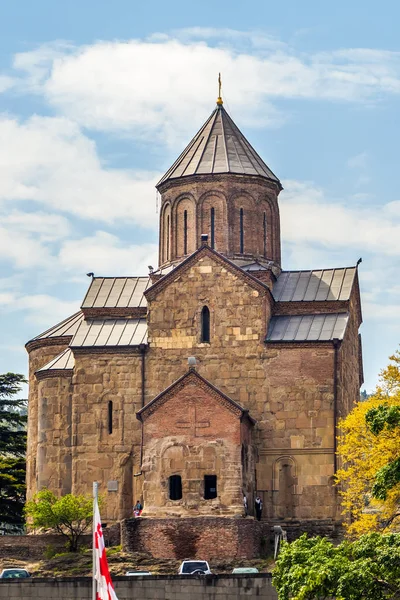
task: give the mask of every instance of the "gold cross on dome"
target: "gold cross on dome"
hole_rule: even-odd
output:
[[[221,74],[220,72],[218,78],[219,92],[217,102],[218,107],[223,105],[223,101],[221,95],[222,83],[221,78]]]

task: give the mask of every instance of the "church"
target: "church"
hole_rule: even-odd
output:
[[[358,399],[363,378],[360,327],[362,320],[357,266],[297,271],[286,271],[281,264],[279,197],[283,185],[230,118],[219,96],[215,110],[156,186],[161,198],[159,229],[159,265],[146,275],[119,277],[93,275],[79,310],[25,344],[29,355],[29,411],[27,476],[28,498],[45,487],[58,494],[91,494],[93,480],[99,482],[99,492],[105,497],[103,519],[111,523],[132,517],[132,508],[138,499],[144,505],[143,517],[162,519],[216,517],[234,520],[244,516],[243,500],[246,496],[250,517],[253,513],[256,494],[263,499],[263,519],[272,522],[335,520],[340,514],[333,476],[337,468],[336,443],[338,423]]]

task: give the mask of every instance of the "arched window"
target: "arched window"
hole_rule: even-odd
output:
[[[169,498],[172,500],[178,500],[182,499],[182,483],[181,476],[179,475],[173,475],[169,477]]]
[[[241,208],[240,211],[240,253],[243,254],[244,252],[244,227],[243,229],[244,213],[243,208]]]
[[[215,475],[205,475],[204,478],[204,499],[213,499],[217,497],[217,476]]]
[[[214,249],[215,245],[215,210],[213,206],[210,210],[210,215],[211,235],[211,248]]]
[[[265,211],[263,214],[263,254],[265,258],[267,255],[267,219]]]
[[[169,260],[170,256],[170,217],[168,214],[167,219],[167,229],[166,234],[167,238],[166,243],[166,259]]]
[[[108,403],[108,433],[111,434],[112,434],[113,430],[113,403],[114,402],[110,401]]]
[[[207,343],[211,342],[210,341],[210,312],[207,306],[204,306],[201,313],[201,341]]]
[[[185,210],[184,213],[183,218],[184,216],[184,225],[183,223],[184,231],[184,255],[187,255],[188,251],[187,250],[187,243],[188,239],[187,232],[188,234],[187,227],[187,210]]]

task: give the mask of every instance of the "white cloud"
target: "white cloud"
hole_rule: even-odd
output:
[[[3,215],[1,221],[3,226],[9,230],[11,229],[16,236],[26,233],[33,233],[43,241],[55,241],[68,236],[71,232],[71,227],[67,219],[63,216],[41,212],[32,212],[12,211],[11,213]]]
[[[400,213],[395,220],[390,209],[387,215],[384,207],[351,207],[335,199],[328,200],[324,196],[323,190],[310,183],[291,181],[285,181],[284,185],[285,189],[280,198],[280,203],[282,219],[282,239],[293,244],[317,244],[328,249],[349,248],[368,253],[376,252],[387,255],[400,256]]]
[[[399,314],[400,308],[399,304],[385,304],[381,302],[367,302],[362,302],[362,308],[364,320],[375,320],[380,321],[385,320],[391,321],[392,326],[400,327],[399,320]]]
[[[2,93],[15,86],[16,82],[14,78],[4,75],[0,75],[0,93]]]
[[[66,241],[62,246],[59,256],[60,265],[65,271],[85,273],[91,271],[98,275],[144,275],[148,273],[148,265],[157,266],[158,262],[158,245],[154,244],[128,245],[120,242],[116,236],[103,231],[98,231],[95,235],[77,240]]]
[[[80,299],[73,301],[66,301],[51,295],[45,294],[33,294],[25,295],[16,293],[4,303],[2,309],[4,312],[13,313],[19,311],[23,312],[25,321],[42,327],[50,327],[78,310],[80,305]]]
[[[122,219],[146,227],[156,228],[154,185],[161,174],[107,168],[101,164],[94,142],[84,135],[76,124],[65,118],[33,117],[24,122],[4,117],[0,121],[0,203],[30,200],[60,212],[69,213],[87,219],[95,219],[105,222],[112,222]],[[32,217],[40,230],[46,229],[48,235],[51,228],[51,219],[56,227],[60,227],[63,236],[68,223],[60,217],[49,217],[40,223],[40,218]],[[14,226],[19,218],[19,229],[26,229],[28,218],[22,222],[22,217],[14,216]]]
[[[0,261],[10,262],[18,269],[29,269],[38,265],[45,266],[50,264],[51,258],[51,254],[49,250],[39,239],[35,239],[31,236],[22,234],[13,230],[4,227],[0,227]]]
[[[279,124],[284,117],[271,102],[278,98],[294,98],[323,99],[359,102],[378,99],[382,94],[400,94],[400,53],[367,49],[346,49],[329,53],[299,54],[287,45],[261,32],[193,28],[176,32],[172,35],[154,35],[145,40],[136,39],[125,42],[101,42],[75,48],[59,44],[16,55],[13,66],[25,73],[20,79],[20,85],[44,96],[51,105],[65,115],[86,127],[108,131],[131,132],[150,141],[162,140],[173,144],[192,133],[194,128],[207,116],[216,96],[216,74],[221,70],[228,100],[241,124],[262,126]]]

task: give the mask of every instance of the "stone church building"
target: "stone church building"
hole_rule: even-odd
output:
[[[282,268],[278,196],[283,186],[233,122],[219,99],[210,117],[157,185],[161,198],[159,248],[159,266],[144,276],[111,277],[93,276],[79,311],[28,342],[30,374],[27,486],[29,497],[45,486],[58,494],[91,493],[93,481],[98,481],[105,499],[103,519],[112,522],[131,517],[133,504],[139,499],[144,505],[143,516],[163,518],[188,517],[242,517],[244,494],[252,515],[256,493],[264,499],[263,517],[269,520],[333,520],[338,517],[337,495],[332,484],[337,463],[335,452],[338,420],[348,412],[358,398],[363,375],[359,327],[362,321],[357,266],[290,272]]]

